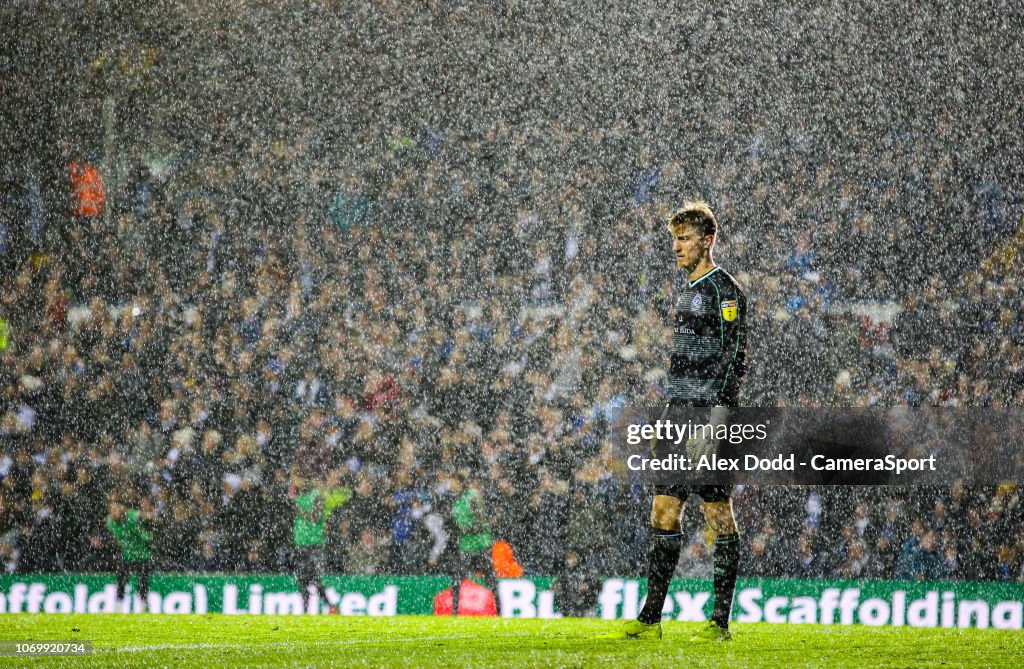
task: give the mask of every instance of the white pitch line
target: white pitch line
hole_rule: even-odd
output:
[[[320,641],[283,641],[255,644],[233,643],[158,644],[139,646],[130,646],[110,648],[96,648],[96,652],[123,652],[130,653],[160,650],[193,650],[258,648],[307,645],[313,646],[320,645],[352,645],[377,642],[377,639],[350,639],[346,640]],[[388,639],[387,643],[416,642],[461,639],[480,638],[479,635],[462,634],[464,635],[442,635]],[[488,637],[512,637],[535,636],[521,633],[489,634]]]

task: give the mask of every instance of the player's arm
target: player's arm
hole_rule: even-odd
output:
[[[298,512],[302,519],[312,524],[317,524],[324,516],[324,512],[325,506],[324,501],[318,493],[313,499],[308,508],[296,504]]]
[[[143,541],[149,542],[152,541],[154,531],[156,524],[155,514],[139,511],[137,516],[138,522],[138,532]]]
[[[733,407],[738,406],[740,383],[746,372],[747,308],[746,296],[735,286],[722,286],[719,296],[718,313],[720,320],[722,343],[722,355],[718,363],[716,377],[722,380],[718,404]]]
[[[312,522],[316,524],[328,517],[329,513],[327,510],[327,501],[322,491],[319,491],[312,505],[311,511],[313,518]]]

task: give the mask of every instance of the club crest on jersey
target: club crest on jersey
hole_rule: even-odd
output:
[[[732,321],[736,319],[737,315],[737,300],[728,300],[721,302],[722,317],[727,321]]]
[[[702,295],[699,293],[694,295],[692,299],[691,305],[692,311],[696,312],[700,311],[703,305],[703,300]]]

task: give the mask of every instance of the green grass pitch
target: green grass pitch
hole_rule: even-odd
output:
[[[136,666],[271,667],[536,667],[703,667],[718,669],[742,667],[1024,667],[1024,635],[1017,631],[924,629],[852,626],[734,624],[732,643],[695,646],[687,642],[698,624],[666,622],[663,641],[596,641],[593,637],[619,623],[589,619],[530,620],[402,616],[391,618],[320,616],[138,615],[50,615],[10,614],[0,616],[0,640],[43,641],[89,640],[94,644],[94,654],[87,657],[0,657],[0,666],[37,667],[132,667]]]

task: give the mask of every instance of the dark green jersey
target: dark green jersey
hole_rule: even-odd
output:
[[[313,489],[295,499],[296,513],[293,524],[293,538],[296,546],[319,546],[324,544],[326,523],[332,512],[337,508],[345,504],[351,497],[351,488],[339,487],[329,490]]]
[[[295,499],[297,510],[294,520],[293,529],[294,542],[296,546],[318,546],[323,545],[325,538],[325,528],[327,516],[325,509],[325,500],[322,491],[318,489],[313,489]]]
[[[675,305],[674,332],[669,375],[669,397],[674,404],[693,406],[736,406],[738,402],[739,384],[745,372],[745,357],[747,306],[746,298],[734,278],[717,266],[710,272],[693,282],[685,281]]]
[[[460,532],[459,549],[463,553],[480,551],[490,549],[493,542],[489,526],[486,521],[482,498],[476,490],[469,489],[452,504],[452,513]]]
[[[123,522],[117,522],[109,515],[106,520],[107,527],[114,536],[118,543],[125,560],[132,562],[149,560],[151,556],[150,545],[152,534],[143,526],[141,514],[138,510],[131,509],[126,512]]]

